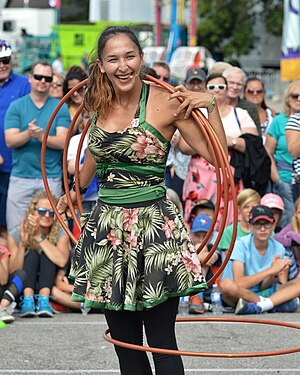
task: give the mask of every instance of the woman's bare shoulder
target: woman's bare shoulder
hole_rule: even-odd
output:
[[[170,92],[163,88],[155,85],[156,86],[152,85],[150,90],[153,103],[160,107],[164,108],[165,112],[169,110],[172,115],[178,107],[180,103],[177,99],[174,99],[170,100]]]

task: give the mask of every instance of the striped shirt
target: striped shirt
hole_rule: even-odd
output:
[[[285,131],[286,130],[300,131],[300,114],[299,112],[290,116],[286,125]],[[296,185],[296,183],[300,184],[300,155],[296,157],[295,157],[293,161],[293,170],[291,183]]]

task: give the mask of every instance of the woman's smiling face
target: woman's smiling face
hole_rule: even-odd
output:
[[[115,89],[123,91],[130,91],[133,87],[135,83],[135,79],[139,76],[140,70],[142,63],[142,57],[139,52],[137,45],[125,34],[117,34],[108,40],[103,50],[102,61],[99,61],[101,72],[106,74]]]

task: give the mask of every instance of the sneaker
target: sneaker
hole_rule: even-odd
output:
[[[34,296],[32,295],[28,296],[25,296],[21,297],[22,300],[20,304],[21,310],[19,311],[20,317],[35,317],[36,315],[35,309]]]
[[[49,298],[48,296],[39,295],[38,298],[36,309],[37,313],[37,316],[42,317],[53,317],[54,313],[50,305]]]
[[[198,295],[194,295],[189,298],[189,313],[192,314],[203,314],[205,311],[203,298]]]
[[[284,313],[293,312],[297,311],[297,310],[299,306],[299,298],[295,298],[291,300],[274,307],[272,310],[272,312],[279,313]]]
[[[0,321],[4,322],[5,323],[11,323],[15,320],[14,316],[9,313],[6,308],[0,307]]]
[[[236,315],[253,314],[261,314],[262,312],[261,308],[256,304],[258,303],[251,303],[247,302],[240,298],[236,306],[235,313]]]

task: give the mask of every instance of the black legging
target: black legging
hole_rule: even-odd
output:
[[[129,343],[143,345],[143,321],[144,324],[148,345],[154,347],[169,349],[177,349],[175,330],[175,322],[178,309],[179,298],[170,298],[165,302],[153,308],[139,312],[105,310],[105,314],[112,338]],[[119,359],[120,369],[122,375],[153,375],[146,352],[137,351],[115,346],[115,349]],[[183,375],[184,371],[183,364],[180,356],[158,354],[153,353],[156,375]]]
[[[23,290],[24,282],[26,278],[26,274],[23,270],[19,269],[18,269],[12,273],[9,277],[8,281],[6,285],[0,285],[0,302],[2,300],[1,299],[5,299],[9,301],[9,303],[11,303],[16,300],[18,299],[18,298],[21,294]]]
[[[24,288],[30,288],[37,292],[39,290],[46,288],[52,289],[54,283],[57,267],[43,252],[39,253],[38,251],[34,250],[29,250],[25,257],[24,264],[23,268],[27,275],[25,282]],[[38,284],[36,283],[38,279]]]

